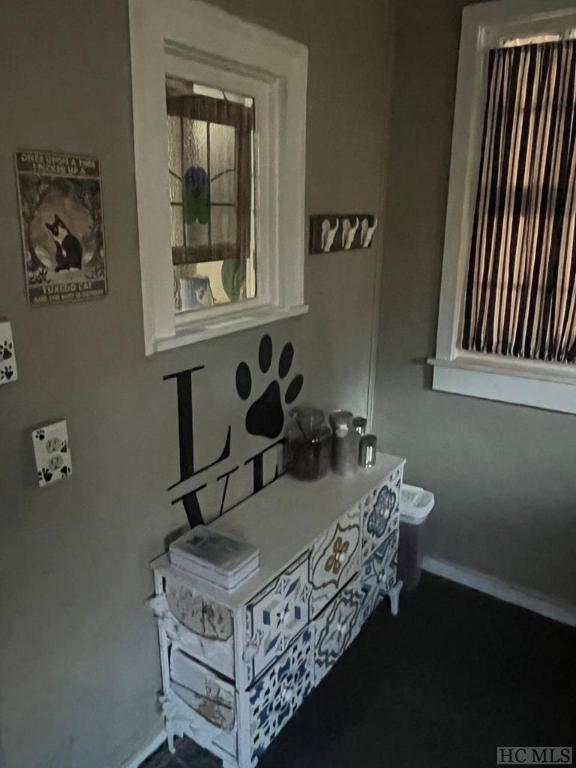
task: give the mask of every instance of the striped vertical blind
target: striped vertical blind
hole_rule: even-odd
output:
[[[576,40],[493,49],[489,52],[486,102],[479,177],[467,278],[462,333],[462,347],[466,350],[554,362],[575,363],[576,356]]]

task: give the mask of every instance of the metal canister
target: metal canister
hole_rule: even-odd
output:
[[[330,413],[330,422],[333,430],[332,445],[331,467],[336,474],[343,475],[351,474],[357,470],[358,466],[359,436],[355,431],[353,427],[353,413],[346,411],[340,410]]]
[[[356,416],[353,420],[353,428],[356,433],[361,436],[365,435],[366,432],[367,422],[366,418],[360,416]]]
[[[359,456],[359,465],[364,468],[368,468],[374,466],[376,462],[377,448],[377,436],[373,434],[362,435],[360,439]]]

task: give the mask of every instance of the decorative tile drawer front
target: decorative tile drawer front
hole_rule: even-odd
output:
[[[171,688],[174,694],[200,717],[199,723],[205,722],[218,730],[220,744],[232,754],[236,749],[236,694],[234,686],[199,664],[180,650],[176,649],[171,653],[170,668]]]
[[[245,614],[244,646],[242,656],[246,684],[249,685],[275,659],[282,654],[290,642],[308,623],[308,600],[310,593],[310,587],[308,583],[308,551],[289,566],[283,573],[247,604]]]
[[[384,597],[387,592],[396,584],[397,576],[397,560],[399,532],[397,527],[388,536],[365,563],[362,568],[362,587],[364,594],[363,607],[362,605],[363,620],[367,619]]]
[[[188,585],[175,579],[168,579],[166,587],[166,597],[169,608],[176,619],[191,631],[198,635],[207,639],[226,641],[233,635],[234,627],[232,612],[227,608],[204,597],[198,592]]]
[[[359,633],[362,623],[364,594],[359,580],[355,579],[349,586],[345,588],[321,614],[315,619],[315,655],[314,664],[315,685],[317,685]]]
[[[249,696],[250,732],[250,751],[252,764],[254,767],[264,751],[297,709],[313,686],[313,636],[309,626],[291,645],[283,657],[243,696]]]
[[[148,601],[156,617],[161,628],[170,640],[185,651],[213,669],[229,678],[234,678],[235,674],[234,655],[234,637],[233,632],[224,639],[214,639],[211,629],[213,621],[208,618],[209,613],[208,606],[213,606],[216,612],[218,608],[228,612],[228,609],[203,599],[195,600],[197,593],[189,589],[192,600],[191,605],[175,604],[172,600],[172,606],[181,618],[188,620],[188,626],[177,619],[167,600],[167,596],[171,586],[169,581],[166,593],[155,597]],[[205,620],[206,628],[204,634],[193,631],[189,625],[200,626]],[[184,592],[178,592],[179,596],[183,601]],[[228,635],[228,631],[219,634]]]
[[[379,545],[399,524],[399,506],[402,481],[402,468],[398,468],[384,484],[365,497],[361,504],[363,511],[363,536],[362,555],[363,561],[367,559]]]
[[[359,568],[360,558],[360,508],[358,506],[340,517],[315,544],[310,559],[310,581],[312,589],[310,597],[310,617],[315,617]]]

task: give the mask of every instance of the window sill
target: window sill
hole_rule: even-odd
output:
[[[188,323],[179,325],[174,336],[157,338],[154,343],[154,352],[160,352],[199,342],[267,324],[277,321],[299,316],[308,313],[308,305],[299,305],[287,308],[266,306],[249,310],[244,309],[241,313],[235,316],[220,316],[211,320],[196,321],[192,320]]]
[[[433,390],[480,398],[523,405],[543,409],[576,414],[576,367],[572,370],[561,364],[545,363],[538,361],[517,361],[493,355],[480,355],[468,353],[459,353],[453,360],[434,358],[428,359],[428,363],[434,367],[433,382]]]

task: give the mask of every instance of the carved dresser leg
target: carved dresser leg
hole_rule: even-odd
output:
[[[175,753],[175,734],[174,730],[170,727],[169,723],[166,723],[166,727],[168,747],[170,753],[173,754]]]
[[[388,596],[390,600],[391,612],[392,616],[397,616],[399,609],[399,598],[403,583],[401,580],[398,580],[394,586],[389,590]]]

